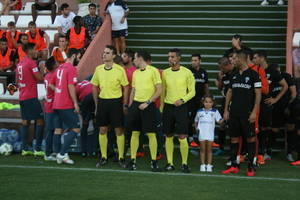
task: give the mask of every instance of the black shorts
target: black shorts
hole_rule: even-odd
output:
[[[81,114],[83,121],[89,121],[94,118],[95,106],[94,100],[93,98],[93,94],[90,94],[86,96],[80,104],[80,108]]]
[[[189,121],[188,112],[188,105],[186,104],[180,105],[182,106],[177,107],[174,105],[170,104],[166,104],[164,105],[162,121],[163,121],[163,132],[168,135],[173,135],[174,133],[181,134],[188,134],[188,125]]]
[[[284,126],[285,125],[286,117],[284,113],[285,107],[284,105],[278,104],[274,104],[272,112],[272,128],[280,128]]]
[[[121,29],[123,30],[113,31],[112,32],[112,38],[114,38],[127,37],[128,35],[128,29]]]
[[[248,117],[236,117],[230,116],[229,123],[229,129],[230,137],[242,137],[246,138],[253,137],[256,135],[255,130],[255,123],[250,123],[248,119]]]
[[[98,101],[96,118],[97,124],[99,127],[103,127],[111,125],[111,126],[115,128],[118,127],[123,127],[124,121],[123,108],[121,98],[117,99],[99,99]]]
[[[80,128],[80,123],[78,114],[77,113],[76,114],[74,109],[58,109],[54,110],[54,127],[58,129],[62,129],[66,130],[71,129]]]
[[[22,120],[32,120],[43,119],[44,117],[42,109],[41,104],[37,98],[31,98],[33,99],[29,99],[21,101],[20,100],[20,104],[21,116]]]
[[[156,110],[156,108],[154,103],[149,104],[147,108],[143,110],[139,110],[139,105],[143,103],[134,101],[132,105],[129,107],[127,120],[128,129],[132,131],[140,131],[144,133],[156,133],[157,129]]]
[[[44,10],[51,10],[52,8],[52,4],[50,4],[46,6],[42,6],[36,3],[34,5],[36,9],[37,10],[41,10],[39,11]]]
[[[272,114],[273,106],[269,106],[266,104],[265,103],[261,103],[260,110],[259,119],[259,123],[260,127],[271,127],[272,125]]]

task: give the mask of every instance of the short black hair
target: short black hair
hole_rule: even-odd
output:
[[[141,50],[136,52],[137,56],[138,57],[142,57],[145,62],[146,62],[150,60],[151,60],[151,56],[149,52],[148,54],[148,52],[144,50]]]
[[[117,51],[115,47],[111,45],[106,45],[106,48],[110,49],[111,50],[112,50],[113,55],[117,55]]]
[[[263,50],[257,50],[257,52],[256,50],[254,54],[258,55],[260,57],[264,57],[266,60],[267,56],[267,51]]]
[[[14,26],[15,28],[15,22],[11,21],[9,22],[8,22],[7,26],[9,27],[10,26]]]
[[[33,43],[27,43],[29,44],[25,44],[23,48],[23,49],[26,53],[30,50],[31,50],[35,48],[35,44]]]
[[[0,37],[0,42],[7,42],[7,38],[6,37],[2,37],[1,39]]]
[[[117,54],[113,60],[113,62],[119,65],[123,64],[123,61],[121,56],[118,55]]]
[[[56,63],[56,62],[53,56],[50,57],[46,60],[45,65],[47,69],[47,70],[51,72],[53,69]]]
[[[242,40],[242,36],[239,34],[235,34],[235,36],[234,34],[232,38],[239,39],[241,42]]]
[[[172,48],[174,49],[170,49],[169,52],[173,53],[177,53],[175,54],[179,57],[181,57],[181,51],[177,48]]]
[[[63,3],[60,8],[61,12],[62,11],[66,8],[69,8],[69,4],[65,3]]]
[[[129,57],[133,60],[134,60],[134,56],[135,52],[134,51],[130,49],[127,49],[123,52],[129,56],[127,57]]]
[[[250,60],[252,60],[254,55],[253,51],[250,49],[246,49],[242,51],[246,54],[246,55],[250,57]]]
[[[82,18],[81,16],[75,16],[73,19],[73,23],[75,24],[80,23],[80,22]]]
[[[226,66],[230,64],[231,64],[229,58],[225,57],[223,57],[219,59],[218,64],[221,66]]]
[[[28,35],[24,33],[21,33],[17,42],[20,43],[21,43],[21,38],[24,37],[28,37]]]
[[[28,26],[36,26],[36,23],[34,21],[30,21],[28,24]]]
[[[71,58],[74,54],[75,55],[77,56],[80,52],[81,54],[80,50],[74,48],[70,48],[69,50],[68,48],[67,57],[67,58]]]
[[[200,61],[201,59],[201,54],[197,53],[194,53],[194,55],[193,53],[191,57],[198,57]]]
[[[67,36],[60,34],[59,33],[59,38],[65,38],[67,41]]]
[[[276,70],[276,72],[279,68],[280,70],[280,68],[279,64],[275,63],[272,63],[268,65],[268,69],[269,68],[273,70]]]
[[[96,8],[97,7],[95,3],[90,3],[88,6],[89,8],[92,7]]]

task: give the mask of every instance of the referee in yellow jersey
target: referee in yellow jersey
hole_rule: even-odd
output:
[[[122,168],[126,167],[124,156],[124,152],[125,140],[124,134],[123,121],[124,113],[128,107],[128,82],[125,70],[119,65],[113,63],[113,60],[116,55],[116,49],[112,46],[108,46],[104,49],[103,58],[104,64],[97,67],[91,81],[93,85],[93,95],[96,106],[96,115],[97,125],[100,127],[99,138],[100,149],[102,157],[96,166],[99,167],[104,165],[108,163],[107,156],[107,150],[108,138],[107,140],[108,127],[109,125],[114,128],[117,138],[117,142],[119,163]],[[121,100],[123,95],[123,101]]]
[[[166,140],[165,145],[168,163],[165,168],[166,171],[171,171],[175,170],[173,162],[173,157],[174,145],[173,138],[175,132],[179,137],[180,149],[182,160],[182,171],[185,173],[189,173],[190,169],[187,163],[189,150],[187,138],[188,134],[188,125],[189,121],[188,114],[188,107],[187,102],[195,96],[195,80],[192,72],[188,69],[180,65],[181,53],[179,49],[171,49],[168,55],[168,59],[170,67],[164,70],[162,75],[163,91],[162,95],[163,117],[163,130],[166,135]]]
[[[148,135],[149,141],[149,145],[151,157],[151,167],[152,171],[159,171],[156,159],[157,153],[157,147],[156,130],[157,126],[156,113],[157,109],[154,102],[160,97],[162,89],[162,83],[160,75],[158,69],[154,67],[147,64],[146,62],[151,57],[149,53],[145,51],[140,51],[135,54],[134,64],[139,68],[133,73],[132,84],[132,91],[131,91],[128,115],[128,124],[129,130],[132,130],[132,134],[130,143],[131,155],[131,160],[128,165],[129,170],[136,170],[136,156],[139,145],[139,137],[142,132]]]

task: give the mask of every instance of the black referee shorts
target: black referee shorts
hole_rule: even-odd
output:
[[[188,134],[188,125],[189,121],[188,112],[188,105],[186,104],[180,105],[182,106],[177,107],[174,105],[170,104],[166,104],[164,105],[163,114],[163,118],[162,116],[163,124],[163,130],[165,134],[170,135],[174,135],[174,133],[181,134]]]
[[[144,133],[156,133],[157,129],[156,110],[156,108],[154,103],[149,104],[147,108],[143,110],[140,110],[139,107],[142,103],[134,101],[130,107],[129,106],[127,121],[128,130],[135,131],[140,131]]]
[[[118,127],[123,127],[124,122],[123,121],[124,117],[123,112],[123,108],[121,98],[117,99],[99,99],[98,101],[96,118],[96,122],[99,127],[108,126],[110,125],[115,128]]]
[[[248,117],[242,117],[230,116],[229,123],[229,129],[230,137],[241,137],[248,138],[253,137],[256,135],[255,132],[255,123],[250,123],[248,119]]]

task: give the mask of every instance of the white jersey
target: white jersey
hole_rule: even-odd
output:
[[[129,10],[125,4],[123,6],[121,5],[116,5],[115,2],[109,5],[108,6],[106,12],[110,14],[112,21],[112,29],[113,31],[117,31],[121,30],[128,29],[128,26],[127,19],[125,19],[124,23],[121,23],[121,21],[122,17],[126,14],[124,13],[129,11]]]
[[[205,110],[203,107],[202,109],[198,110],[195,118],[195,122],[198,130],[199,130],[199,140],[202,141],[206,140],[211,141],[215,140],[214,139],[215,123],[215,122],[219,122],[222,118],[218,110],[216,109]]]

